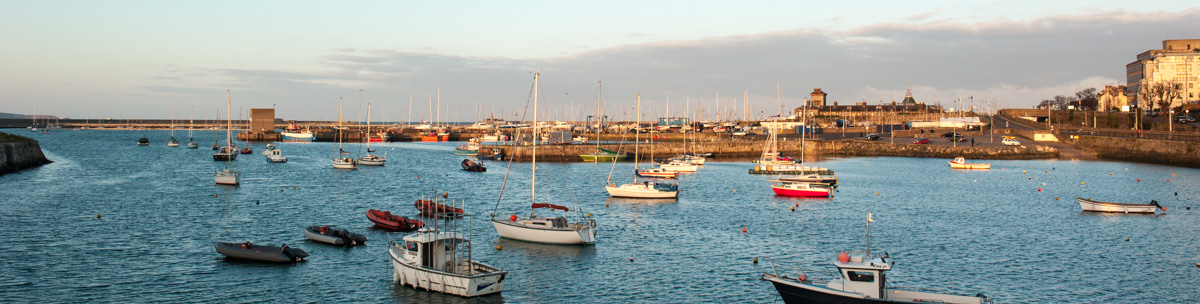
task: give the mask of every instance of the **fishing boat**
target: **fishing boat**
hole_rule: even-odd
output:
[[[417,289],[421,289],[466,297],[482,296],[501,292],[507,272],[497,268],[471,259],[472,243],[468,235],[458,231],[470,231],[467,225],[458,226],[446,225],[460,228],[444,231],[431,227],[419,229],[417,233],[405,236],[402,242],[390,241],[388,251],[393,269],[393,281],[397,284],[411,286]]]
[[[838,186],[838,178],[833,175],[807,174],[805,175],[796,176],[788,177],[780,177],[779,180],[783,182],[799,182],[818,183],[827,184],[834,187]]]
[[[281,150],[277,149],[269,149],[264,151],[268,163],[287,163],[287,158],[281,154]]]
[[[383,211],[371,209],[365,213],[368,219],[377,226],[390,230],[405,231],[410,231],[424,227],[424,223],[418,220],[402,216],[394,215],[387,211]]]
[[[253,152],[252,145],[248,145],[248,146],[241,149],[240,152],[242,154],[252,154]]]
[[[822,183],[800,182],[787,182],[776,180],[772,181],[772,189],[776,195],[800,197],[828,197],[833,192],[830,185]]]
[[[150,143],[148,138],[146,137],[142,137],[138,139],[137,145],[142,146],[149,146]]]
[[[364,235],[350,232],[345,229],[339,229],[328,226],[307,226],[304,231],[305,236],[314,241],[339,246],[348,246],[363,245],[368,240]]]
[[[358,159],[358,163],[362,165],[369,166],[384,166],[386,163],[386,158],[387,157],[370,153],[377,151],[371,149],[370,146],[371,140],[368,140],[366,146],[366,155]],[[366,133],[370,135],[370,125],[371,109],[371,105],[372,104],[368,103],[368,109],[367,122],[368,128]]]
[[[301,130],[285,130],[280,133],[282,141],[307,142],[311,142],[315,140],[315,135],[310,131],[312,130],[305,129]]]
[[[949,166],[953,169],[990,169],[990,164],[972,164],[966,163],[964,157],[957,157],[953,160],[948,162]]]
[[[869,225],[872,220],[867,212],[867,250],[863,252],[840,252],[833,264],[837,269],[836,275],[829,281],[817,281],[802,273],[793,278],[775,272],[761,275],[760,280],[771,282],[784,302],[788,304],[809,303],[949,303],[974,304],[992,303],[991,299],[981,293],[971,296],[965,296],[925,291],[918,291],[890,288],[885,273],[895,267],[895,262],[886,252],[881,255],[871,255]]]
[[[585,219],[581,211],[577,210],[580,221],[572,223],[564,216],[537,216],[538,209],[558,210],[565,213],[573,211],[567,207],[556,204],[538,202],[536,193],[537,153],[538,144],[535,140],[531,153],[531,188],[530,211],[529,216],[523,218],[516,215],[511,215],[504,217],[496,213],[491,214],[491,222],[500,237],[530,242],[554,244],[591,244],[596,242],[596,224],[594,220]],[[540,88],[540,74],[535,72],[534,77],[533,106],[533,119],[535,126],[538,121],[538,100]],[[532,128],[532,138],[539,138],[539,128]],[[497,199],[497,207],[501,200]]]
[[[463,216],[464,209],[448,206],[438,201],[437,196],[435,196],[431,199],[419,199],[414,202],[415,208],[419,210],[421,215],[424,216],[434,218],[458,218]],[[443,194],[443,200],[447,195]]]
[[[224,160],[226,163],[226,168],[215,173],[214,178],[215,183],[219,185],[229,185],[236,186],[240,185],[241,179],[241,175],[240,171],[234,170],[232,166],[232,161],[236,159],[236,148],[232,146],[231,131],[231,120],[228,118],[232,115],[227,115],[227,138],[226,145],[221,151],[214,155],[214,159],[218,159],[218,155],[225,155]],[[231,111],[231,104],[228,89],[227,92],[227,111]]]
[[[464,159],[461,165],[462,169],[466,171],[473,172],[485,172],[487,168],[480,163],[472,161],[469,159]]]
[[[343,141],[343,130],[346,129],[341,126],[342,122],[342,108],[343,100],[339,97],[339,111],[337,132],[338,144],[337,154],[331,160],[333,168],[338,169],[345,169],[356,170],[358,166],[358,161],[350,155],[351,153],[342,149]]]
[[[217,252],[224,255],[229,258],[284,263],[298,262],[309,256],[304,250],[290,247],[285,244],[280,246],[269,246],[252,244],[251,242],[236,243],[222,242],[216,242],[215,247]]]
[[[1083,211],[1102,212],[1127,213],[1148,213],[1152,214],[1156,212],[1155,209],[1160,209],[1165,212],[1166,208],[1158,204],[1157,200],[1152,200],[1147,204],[1119,203],[1098,201],[1077,197],[1077,200]]]
[[[480,143],[477,139],[473,138],[465,144],[460,147],[456,147],[454,151],[454,155],[465,156],[473,155],[477,155],[480,148]]]
[[[634,179],[632,183],[617,185],[611,181],[612,172],[615,168],[616,159],[613,159],[613,167],[610,171],[606,187],[606,191],[613,197],[654,199],[655,198],[677,198],[679,194],[678,185],[673,183],[643,182],[638,181],[639,175],[635,173],[640,171],[638,166],[640,159],[638,142],[640,142],[640,127],[635,133],[635,164],[634,168],[635,172]],[[637,96],[637,112],[638,110],[637,120],[640,121],[640,93]]]

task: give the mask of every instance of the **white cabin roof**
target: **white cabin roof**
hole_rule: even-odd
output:
[[[840,260],[835,260],[834,265],[840,269],[868,269],[882,271],[886,271],[890,270],[895,261],[890,258],[882,257],[868,257],[863,253],[849,253],[849,258],[845,263]]]

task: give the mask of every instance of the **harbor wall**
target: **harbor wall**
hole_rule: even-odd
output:
[[[1079,149],[1096,153],[1098,157],[1106,159],[1126,161],[1163,164],[1196,168],[1200,168],[1200,142],[1112,137],[1081,135],[1075,136],[1060,136],[1060,140],[1072,145]]]
[[[870,142],[851,140],[840,140],[836,141],[804,141],[803,148],[807,157],[836,156],[890,156],[913,157],[950,158],[961,156],[971,159],[1049,159],[1059,157],[1059,151],[1053,147],[1041,146],[973,147],[955,147],[932,145],[917,145],[905,143]],[[732,141],[687,143],[674,142],[658,143],[639,146],[641,161],[649,161],[652,153],[654,158],[664,158],[687,152],[712,152],[715,159],[751,159],[759,157],[765,147],[763,140],[736,140]],[[538,161],[563,162],[581,161],[579,155],[596,152],[598,147],[614,151],[623,151],[629,154],[627,161],[633,161],[633,144],[603,144],[599,146],[592,144],[538,145]],[[512,158],[516,161],[531,161],[532,146],[484,145],[484,149],[502,149],[506,158]],[[780,140],[778,148],[782,155],[796,157],[800,156],[802,147],[800,141],[790,140]]]
[[[0,175],[2,175],[46,164],[52,162],[46,159],[37,141],[23,137],[0,132]]]

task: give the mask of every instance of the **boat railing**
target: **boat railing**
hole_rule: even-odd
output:
[[[764,257],[763,259],[770,264],[774,275],[786,279],[794,279],[798,281],[819,285],[828,283],[829,281],[814,280],[809,274],[817,274],[829,278],[837,277],[837,272],[828,268],[817,270],[806,268],[799,266],[787,264],[780,264],[769,258]],[[789,277],[787,273],[794,273],[795,277]]]

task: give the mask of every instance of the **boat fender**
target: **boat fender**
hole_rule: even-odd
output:
[[[798,274],[797,280],[803,282],[807,280],[807,278],[805,274],[800,274],[799,276]]]
[[[515,215],[510,215],[509,219],[511,220],[509,221],[515,221],[513,222],[517,221],[517,216]]]

